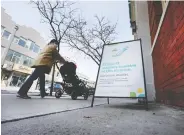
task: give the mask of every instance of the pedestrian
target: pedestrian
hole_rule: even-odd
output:
[[[61,56],[57,50],[57,48],[59,44],[57,40],[53,39],[48,44],[38,56],[38,57],[35,61],[34,65],[31,67],[36,69],[33,72],[24,83],[20,88],[17,94],[17,97],[26,99],[30,99],[31,97],[30,98],[27,94],[29,90],[33,83],[33,81],[39,78],[40,82],[40,94],[42,98],[45,96],[45,74],[49,74],[51,70],[53,64],[57,61],[61,63],[62,64],[66,63],[65,62],[64,58]]]

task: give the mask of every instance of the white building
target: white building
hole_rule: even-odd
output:
[[[12,19],[11,16],[6,13],[4,8],[1,7],[1,15],[2,19],[1,24],[1,59],[2,61],[3,57],[6,47],[11,43],[10,48],[8,51],[7,55],[5,56],[5,60],[4,64],[1,69],[2,70],[1,83],[2,91],[3,89],[12,90],[16,90],[16,92],[19,88],[30,74],[31,74],[34,69],[30,68],[30,67],[39,53],[44,47],[47,44],[43,37],[34,29],[30,27],[18,25]],[[56,67],[55,77],[54,81],[59,82],[63,81]],[[51,82],[52,78],[52,71],[50,74],[45,76],[46,82]],[[34,91],[37,87],[38,82],[36,81],[35,80],[31,88],[31,91]],[[15,35],[13,35],[14,30],[16,25],[17,26],[18,26],[18,30],[17,30]],[[13,37],[13,41],[9,40]]]
[[[1,78],[2,84],[1,82],[1,87],[8,87],[6,86],[15,87],[19,87],[32,72],[34,70],[33,69],[29,67],[31,66],[38,54],[43,48],[46,44],[46,43],[43,37],[34,29],[30,27],[18,25],[12,19],[11,16],[6,13],[4,8],[1,7],[1,18],[2,16],[1,25],[1,61],[4,55],[5,56],[5,60],[4,64],[1,69],[2,70],[1,74],[2,74]],[[6,56],[5,51],[5,50],[10,42],[11,42],[11,44],[9,49]],[[13,35],[14,30],[16,25],[17,26],[18,26],[18,29],[15,35]],[[13,40],[12,43],[10,39],[14,39]]]

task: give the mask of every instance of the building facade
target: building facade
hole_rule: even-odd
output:
[[[150,66],[153,67],[154,78],[154,82],[156,93],[156,100],[159,102],[176,106],[184,107],[184,9],[184,1],[130,1],[130,14],[134,14],[135,27],[134,31],[135,38],[141,38],[139,31],[145,31],[145,36],[144,37],[147,41],[148,45],[143,46],[149,48],[148,55],[152,58]],[[132,18],[134,16],[131,16],[131,21],[133,21]],[[142,24],[145,27],[141,27]],[[131,9],[134,8],[134,11]]]
[[[12,20],[11,16],[8,15],[2,7],[1,8],[1,18],[2,16],[1,25],[1,62],[4,55],[5,56],[5,60],[2,66],[1,71],[1,87],[20,87],[27,77],[32,73],[33,69],[29,67],[33,64],[33,63],[38,54],[46,44],[45,40],[40,35],[37,31],[32,28],[25,26],[18,25]],[[13,34],[15,26],[18,26],[18,29],[15,35]],[[10,43],[10,47],[7,53],[8,54],[5,54],[5,50],[8,46]],[[14,39],[11,43],[10,39]]]

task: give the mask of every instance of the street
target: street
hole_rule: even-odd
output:
[[[150,111],[145,111],[144,107],[140,106],[132,101],[128,103],[124,103],[123,104],[124,100],[117,100],[108,105],[104,105],[96,106],[92,108],[88,108],[59,113],[45,116],[32,118],[13,122],[3,123],[1,128],[2,132],[2,135],[114,135],[174,135],[183,135],[184,129],[184,113],[183,111],[156,104],[149,105]],[[73,101],[68,99],[51,100],[49,105],[45,105],[50,108],[48,110],[55,108],[51,107],[51,103],[56,109],[56,104],[62,106],[67,100],[67,104],[73,104],[77,105],[87,102],[82,100]],[[30,104],[31,103],[37,103],[38,99],[37,98],[30,100],[26,100],[23,107],[29,102],[29,108],[30,107],[29,111],[30,113],[34,111],[33,107],[38,107],[39,101],[37,105],[35,104]],[[49,99],[45,99],[39,102],[50,100]],[[5,99],[9,97],[5,96],[2,98]],[[11,95],[10,98],[14,98]],[[21,103],[20,101],[17,102]]]

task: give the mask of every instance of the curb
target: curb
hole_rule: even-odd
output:
[[[73,109],[66,110],[54,112],[50,113],[42,114],[31,116],[20,118],[16,118],[14,119],[1,121],[1,124],[12,122],[16,122],[17,121],[29,119],[33,118],[46,116],[60,113],[64,112],[68,112],[78,110],[89,108],[91,108],[91,106],[86,106],[88,107],[85,107]],[[93,106],[99,106],[107,104],[105,103],[101,104],[95,105]]]

